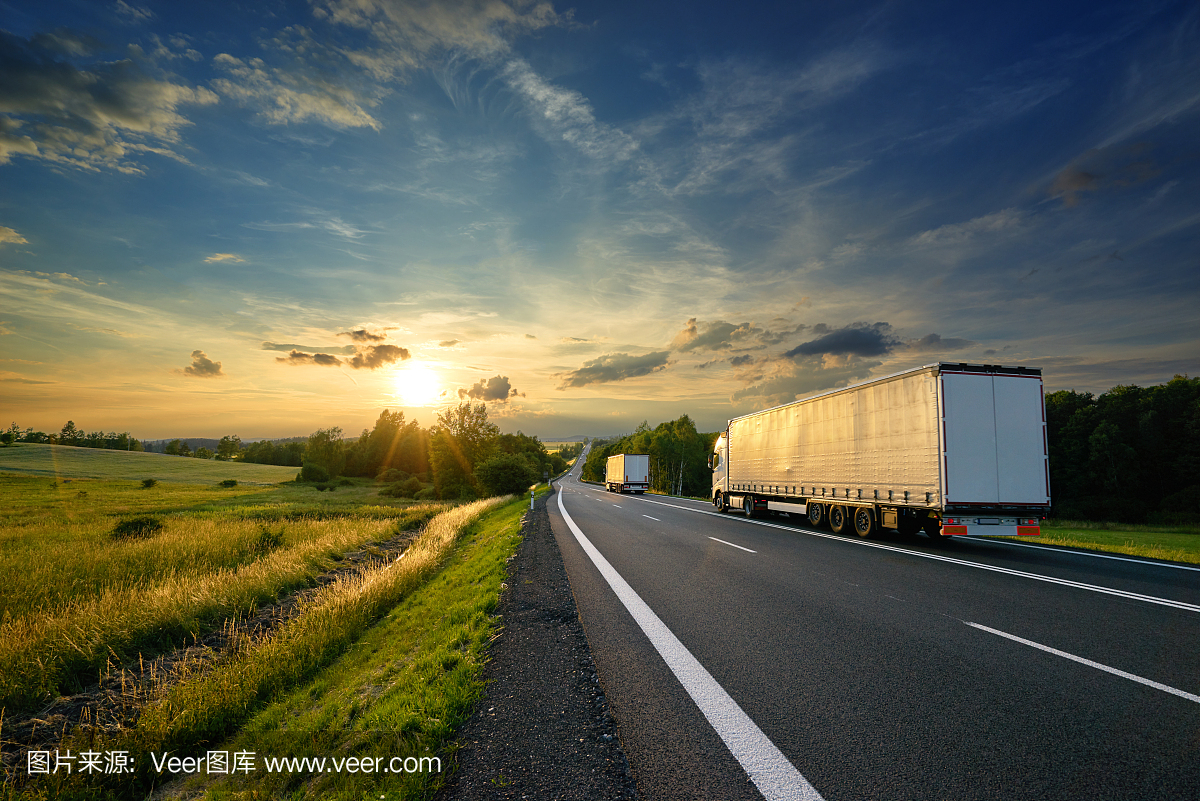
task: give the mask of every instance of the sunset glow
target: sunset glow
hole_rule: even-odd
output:
[[[423,407],[437,405],[443,391],[443,385],[440,376],[425,364],[417,363],[403,365],[396,373],[395,380],[396,391],[403,405],[410,407]]]

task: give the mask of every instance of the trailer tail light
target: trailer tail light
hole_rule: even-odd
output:
[[[1027,518],[1018,520],[1018,525],[1023,526],[1040,526],[1040,522],[1038,518]]]
[[[946,517],[944,520],[944,525],[961,525],[965,523],[964,519],[957,517]]]

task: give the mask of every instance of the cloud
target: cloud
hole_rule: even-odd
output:
[[[707,350],[712,351],[729,349],[736,346],[745,346],[765,332],[748,322],[734,324],[719,320],[711,323],[705,323],[702,332],[696,318],[691,318],[680,332],[676,335],[671,344],[673,349],[683,352],[694,350]]]
[[[1061,199],[1066,207],[1074,206],[1081,201],[1083,193],[1119,189],[1142,183],[1159,175],[1161,171],[1148,155],[1149,145],[1142,143],[1130,145],[1116,145],[1087,151],[1057,173],[1046,192],[1052,198]]]
[[[215,79],[212,84],[218,93],[239,103],[256,109],[260,117],[269,123],[278,125],[291,123],[318,122],[340,128],[369,127],[378,131],[383,126],[366,110],[379,104],[379,96],[366,96],[343,81],[325,75],[300,71],[293,72],[269,66],[260,57],[243,60],[222,52],[213,58],[213,65],[230,77]]]
[[[348,337],[355,342],[382,342],[386,339],[386,335],[382,333],[376,333],[370,332],[364,329],[359,329],[336,334],[340,336]]]
[[[737,367],[749,365],[754,363],[754,357],[748,354],[745,354],[733,357],[728,361],[732,366]]]
[[[293,350],[285,357],[277,357],[275,361],[291,365],[341,366],[342,360],[336,356],[325,353],[310,353]]]
[[[831,355],[835,356],[868,357],[880,356],[889,352],[900,343],[891,333],[890,324],[880,322],[870,325],[863,323],[855,323],[841,329],[832,330],[816,339],[801,344],[783,354],[787,358]]]
[[[393,345],[386,344],[365,347],[351,358],[346,360],[345,364],[355,369],[369,369],[373,370],[395,362],[410,359],[410,353],[407,349]]]
[[[150,10],[143,7],[130,5],[122,0],[118,0],[114,6],[114,12],[126,22],[132,24],[143,22],[153,18],[154,14]]]
[[[192,364],[184,368],[182,372],[187,375],[204,378],[213,377],[220,377],[224,376],[222,371],[220,362],[214,362],[207,357],[204,351],[200,350],[194,350],[191,355],[192,360]]]
[[[558,390],[563,390],[569,387],[582,387],[590,384],[615,382],[646,375],[664,369],[668,363],[669,351],[659,351],[638,356],[622,353],[608,354],[587,362],[576,370],[555,375],[562,376],[562,382]]]
[[[93,60],[84,69],[63,59],[64,50],[77,59],[91,56],[92,42],[69,35],[42,35],[26,40],[0,30],[0,73],[6,77],[0,84],[0,165],[17,156],[26,156],[88,170],[110,169],[128,173],[142,173],[140,160],[147,152],[183,160],[171,147],[180,141],[179,130],[190,123],[179,111],[182,106],[214,104],[219,99],[212,91],[148,77],[134,58],[112,61]]]
[[[438,347],[447,348],[451,348],[461,343],[461,341],[456,339],[450,340],[445,340],[438,343]]]
[[[1024,213],[1011,208],[978,217],[963,223],[949,224],[924,232],[914,237],[913,242],[918,245],[925,246],[958,245],[965,243],[981,235],[1014,230],[1024,222]]]
[[[0,244],[28,244],[27,240],[15,230],[4,226],[0,226]]]
[[[245,260],[236,254],[226,253],[215,253],[203,260],[207,263],[229,262],[240,263],[245,263]]]
[[[979,344],[970,340],[959,338],[942,338],[938,333],[931,333],[922,338],[906,341],[903,345],[904,349],[917,352],[941,352],[968,348]]]
[[[478,382],[468,389],[460,388],[457,392],[459,398],[468,398],[474,400],[507,402],[509,398],[520,395],[525,396],[511,386],[510,379],[506,376],[498,376]]]
[[[534,335],[530,334],[526,334],[523,336],[527,339],[535,340],[538,338]]]
[[[263,342],[261,348],[262,350],[287,352],[290,351],[301,351],[306,353],[329,354],[340,354],[347,355],[355,353],[356,349],[353,345],[329,347],[317,346],[309,346],[291,343],[285,344],[281,343]]]
[[[880,361],[859,361],[844,364],[830,363],[818,358],[799,363],[776,363],[777,370],[769,375],[759,376],[754,384],[732,393],[730,399],[735,404],[748,401],[756,401],[756,405],[764,407],[790,402],[802,396],[847,385],[855,381],[868,378],[872,369],[880,365]]]

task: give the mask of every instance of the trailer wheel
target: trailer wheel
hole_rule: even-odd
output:
[[[942,534],[940,522],[937,518],[927,518],[923,525],[923,530],[933,543],[941,545],[947,541],[948,537]]]
[[[754,518],[754,500],[752,496],[748,495],[743,496],[743,512],[747,518]]]
[[[838,505],[832,505],[828,512],[830,528],[836,534],[841,534],[846,530],[848,521],[848,515],[845,507]]]
[[[859,507],[855,509],[853,516],[854,527],[856,532],[860,537],[869,538],[874,534],[876,530],[874,516],[869,508],[863,507]]]
[[[820,527],[825,521],[825,516],[824,509],[821,504],[813,503],[807,504],[807,516],[810,524],[816,527]]]

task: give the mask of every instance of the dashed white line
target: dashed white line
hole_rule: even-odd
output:
[[[1000,636],[1008,639],[1079,663],[1180,697],[1195,703],[1200,703],[1200,696],[1148,679],[1081,657],[1011,634],[976,623],[964,621],[968,626]]]
[[[669,629],[586,537],[567,512],[559,492],[558,501],[560,513],[577,540],[655,648],[767,801],[824,801],[816,790]]]
[[[658,522],[662,522],[657,518],[655,518],[648,515],[642,515],[642,516],[655,521]]]
[[[719,539],[715,537],[709,537],[709,539],[726,545],[746,551],[750,553],[757,553],[757,551]]]
[[[745,520],[747,523],[829,539],[846,544],[879,549],[907,555],[913,557],[945,562],[992,572],[1035,580],[1153,604],[1165,606],[1192,612],[1200,612],[1200,605],[1107,587],[1083,583],[1041,574],[1032,573],[924,552],[895,547],[875,542],[847,538],[832,534],[757,520]],[[717,512],[697,509],[644,499],[643,502],[728,519],[728,515]]]

